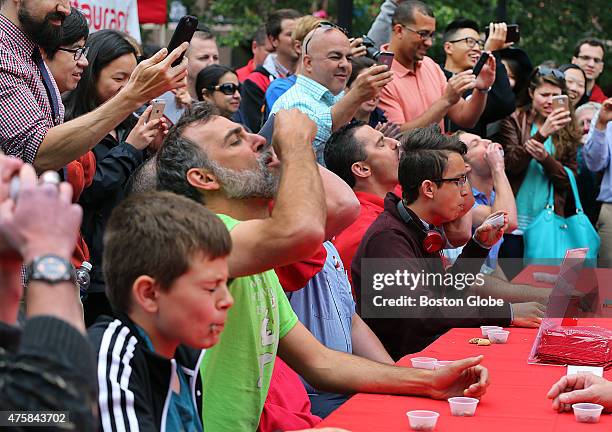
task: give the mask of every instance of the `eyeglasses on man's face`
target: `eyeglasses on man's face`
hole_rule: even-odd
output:
[[[463,188],[468,182],[467,176],[468,175],[464,174],[460,176],[455,178],[444,178],[434,179],[431,181],[436,182],[451,182],[456,184],[459,188]]]
[[[452,43],[465,42],[468,47],[469,48],[473,48],[477,43],[481,50],[484,49],[485,43],[484,41],[476,39],[472,37],[467,37],[463,38],[450,41],[447,42]]]
[[[576,57],[586,63],[590,63],[588,62],[593,61],[596,65],[603,64],[604,60],[601,58],[592,57],[587,55],[580,55]]]
[[[403,24],[400,24],[402,27],[418,35],[422,41],[430,40],[433,42],[435,39],[435,31],[430,32],[425,30],[415,30]]]
[[[58,48],[58,50],[68,52],[73,54],[74,58],[75,62],[76,61],[80,60],[83,56],[87,57],[89,51],[89,47],[87,46],[88,47],[68,48]]]

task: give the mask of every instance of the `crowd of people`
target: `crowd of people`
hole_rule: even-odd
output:
[[[252,38],[253,59],[239,70],[220,64],[215,35],[201,26],[190,41],[173,50],[145,50],[128,35],[111,29],[90,34],[84,15],[65,0],[3,0],[0,4],[0,263],[0,409],[69,411],[70,423],[61,426],[67,430],[309,431],[356,392],[401,394],[443,399],[453,396],[484,396],[490,379],[481,356],[458,360],[443,369],[424,370],[395,366],[400,357],[420,351],[451,328],[485,325],[539,327],[551,290],[511,283],[530,251],[529,238],[540,213],[549,207],[561,217],[584,212],[596,229],[600,266],[612,263],[612,102],[596,83],[603,70],[605,43],[593,38],[578,41],[570,64],[534,66],[526,52],[506,42],[507,24],[491,22],[487,38],[477,23],[457,16],[443,31],[444,58],[438,63],[426,54],[437,36],[435,11],[421,1],[384,1],[367,37],[353,38],[331,21],[289,9],[273,11]],[[413,318],[364,315],[366,259],[404,259],[405,270],[444,274],[483,273],[483,284],[461,291],[419,284],[416,292],[491,296],[505,300],[499,308],[466,307],[458,318],[435,308]],[[612,411],[612,383],[589,374],[562,378],[549,392],[554,410],[565,411],[576,401],[595,401]],[[85,262],[92,264],[86,296],[80,297],[74,271]],[[153,118],[154,99],[167,101],[164,117]],[[479,74],[472,70],[484,52],[490,53]],[[380,52],[394,53],[390,65],[380,61]]]

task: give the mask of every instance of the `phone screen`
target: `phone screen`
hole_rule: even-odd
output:
[[[390,70],[393,61],[394,55],[393,53],[389,52],[381,52],[379,55],[378,62],[379,64],[383,64],[387,66]]]

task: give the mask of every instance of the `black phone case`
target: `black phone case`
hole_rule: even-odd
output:
[[[169,53],[185,42],[190,42],[198,26],[198,19],[194,16],[187,15],[181,18],[175,30],[168,46],[168,51]],[[175,67],[179,65],[183,59],[184,53],[172,63],[172,67]]]
[[[488,53],[484,52],[481,55],[481,56],[475,65],[473,69],[473,74],[477,76],[478,76],[485,64],[489,57]]]

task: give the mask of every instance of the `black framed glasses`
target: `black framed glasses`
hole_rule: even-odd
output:
[[[313,38],[316,32],[319,28],[332,29],[336,29],[340,31],[348,37],[349,37],[347,30],[330,21],[321,21],[312,31],[310,38],[305,42],[304,47],[304,55],[308,54],[307,53],[308,46],[310,42]]]
[[[76,61],[80,60],[82,56],[83,56],[87,57],[89,50],[89,46],[85,47],[80,47],[72,49],[73,48],[58,48],[58,50],[68,52],[73,54],[74,56],[74,60]]]
[[[241,86],[240,84],[237,85],[233,83],[226,83],[219,85],[209,88],[208,89],[208,90],[213,91],[219,91],[226,95],[230,96],[234,94],[236,91],[240,92]]]
[[[557,69],[552,68],[545,66],[538,66],[534,71],[534,75],[541,76],[541,77],[546,76],[552,76],[557,79],[563,81],[565,81],[565,77],[563,72]]]
[[[403,24],[400,24],[401,26],[410,31],[417,34],[420,38],[422,41],[431,40],[433,43],[435,39],[435,31],[429,32],[425,30],[415,30]]]
[[[466,174],[463,175],[455,178],[446,178],[432,179],[433,182],[451,182],[456,184],[459,188],[463,188],[468,182],[468,179]]]
[[[483,40],[479,40],[471,37],[467,37],[463,38],[450,41],[447,42],[452,43],[465,42],[466,44],[469,48],[473,48],[477,43],[481,50],[484,49],[485,43]]]

